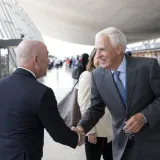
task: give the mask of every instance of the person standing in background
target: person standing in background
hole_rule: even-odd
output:
[[[85,145],[86,159],[89,160],[100,160],[102,155],[104,160],[113,160],[112,155],[112,119],[111,115],[109,111],[106,106],[105,110],[105,114],[104,115],[96,125],[88,132],[86,137],[85,140]],[[78,102],[82,116],[84,114],[91,105],[91,93],[92,75],[92,71],[96,68],[98,67],[99,63],[98,64],[98,59],[96,55],[96,50],[94,49],[91,54],[89,60],[87,67],[87,71],[84,71],[81,75],[79,79],[78,88]]]

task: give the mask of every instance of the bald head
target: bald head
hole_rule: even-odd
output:
[[[47,47],[41,42],[36,40],[25,40],[21,42],[18,46],[16,52],[17,61],[18,65],[22,65],[35,56],[37,56],[41,54],[42,48],[43,48]]]
[[[48,52],[46,47],[45,44],[39,41],[35,40],[23,40],[18,46],[16,52],[17,61],[18,67],[22,67],[30,70],[35,73],[38,78],[42,77],[46,73],[48,62]]]

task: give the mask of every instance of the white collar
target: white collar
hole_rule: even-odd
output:
[[[23,69],[29,72],[36,78],[36,76],[32,71],[22,67],[18,67],[18,68]]]
[[[126,57],[124,55],[123,60],[117,70],[118,71],[123,72],[121,73],[126,73]],[[113,69],[112,71],[111,69],[112,75],[114,73]]]

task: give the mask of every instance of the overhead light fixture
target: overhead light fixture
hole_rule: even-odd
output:
[[[147,43],[148,45],[148,41],[144,41],[145,46]]]
[[[156,42],[159,43],[160,43],[160,38],[156,39]]]
[[[152,40],[154,39],[150,40],[150,44],[153,44],[154,40]]]

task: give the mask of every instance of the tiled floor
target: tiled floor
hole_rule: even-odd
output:
[[[75,149],[70,148],[66,146],[59,144],[53,141],[47,132],[45,132],[44,147],[44,155],[43,160],[85,160],[85,157],[84,146],[78,147]],[[65,68],[58,69],[60,70],[53,69],[49,71],[48,72],[47,76],[40,80],[43,83],[48,86],[52,88],[54,92],[58,102],[70,91],[73,86],[73,85],[75,82],[71,77],[71,72],[70,70]]]

